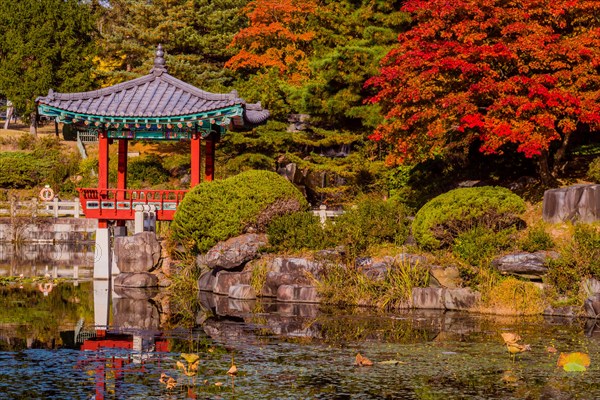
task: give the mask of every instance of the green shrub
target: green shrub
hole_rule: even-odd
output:
[[[550,261],[547,277],[548,283],[552,284],[559,293],[570,295],[576,295],[579,286],[579,282],[583,279],[593,277],[600,280],[600,226],[593,224],[577,224],[574,229],[574,233],[571,242],[566,245],[560,250],[561,256],[559,259]]]
[[[33,135],[28,133],[23,133],[18,137],[17,142],[17,146],[19,150],[32,150],[35,144],[36,140],[36,136]]]
[[[542,224],[538,224],[529,228],[526,233],[525,237],[521,240],[520,244],[520,248],[525,251],[530,252],[534,252],[548,250],[554,247],[554,243],[549,233],[547,232]]]
[[[465,188],[454,189],[439,196],[426,203],[417,213],[412,225],[413,233],[418,244],[425,249],[435,249],[452,245],[456,237],[460,234],[478,226],[485,227],[496,232],[523,223],[519,217],[525,210],[525,201],[504,187],[487,187]]]
[[[307,209],[309,205],[296,187],[286,179],[273,172],[252,170],[240,174],[227,179],[201,183],[188,192],[179,206],[171,226],[172,238],[194,253],[205,252],[218,242],[238,235],[251,227],[259,231],[264,231],[269,222],[275,217],[289,213]]]
[[[488,264],[490,260],[500,252],[510,247],[514,236],[514,230],[510,229],[503,230],[499,232],[495,232],[491,229],[478,226],[474,228],[459,234],[455,240],[453,246],[453,253],[461,259],[474,266],[483,266]]]
[[[147,156],[148,157],[134,159],[128,163],[128,167],[127,169],[129,186],[134,188],[136,187],[151,186],[167,182],[170,177],[170,173],[162,165],[160,157],[153,155]]]
[[[320,222],[320,219],[311,212],[298,212],[281,216],[273,219],[267,228],[267,232],[269,239],[269,243],[273,250],[300,250],[307,249],[312,250],[323,249],[329,246],[331,241],[328,238]]]
[[[225,168],[227,175],[237,174],[244,171],[253,169],[274,171],[276,163],[274,159],[265,155],[256,153],[244,153],[232,159],[226,163]]]
[[[596,157],[591,163],[590,162],[587,173],[587,177],[592,181],[596,183],[600,183],[600,157]]]
[[[394,200],[386,200],[370,197],[365,197],[342,215],[336,218],[333,224],[328,225],[329,236],[334,238],[335,242],[344,246],[348,255],[354,257],[366,253],[370,246],[386,243],[403,244],[408,236],[409,232],[409,211],[405,205]]]

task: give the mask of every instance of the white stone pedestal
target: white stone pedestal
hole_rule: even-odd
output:
[[[104,279],[108,280],[111,276],[112,258],[112,251],[110,243],[110,234],[108,228],[97,228],[96,231],[95,250],[94,269],[93,276],[94,280],[100,279]]]

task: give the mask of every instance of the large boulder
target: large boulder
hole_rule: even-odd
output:
[[[158,287],[158,279],[156,275],[149,273],[121,273],[115,277],[114,282],[115,287],[145,288],[143,287]]]
[[[265,282],[263,286],[260,294],[264,297],[277,297],[277,292],[279,287],[283,285],[310,285],[311,281],[307,276],[299,274],[282,273],[273,271],[267,272]]]
[[[297,275],[305,275],[309,274],[317,277],[321,273],[322,264],[305,258],[293,257],[282,257],[280,258],[276,258],[269,264],[268,269],[275,272]]]
[[[600,293],[594,295],[587,298],[584,303],[584,308],[587,316],[591,318],[598,318],[600,315]]]
[[[559,257],[559,254],[555,252],[539,251],[538,252],[532,253],[522,252],[509,254],[495,258],[492,262],[492,265],[500,272],[504,274],[509,274],[518,275],[522,277],[537,279],[546,274],[548,270],[547,261],[549,257],[555,259]]]
[[[567,187],[547,190],[544,194],[543,203],[543,220],[553,223],[567,221],[573,221],[592,222],[600,220],[600,184],[589,184],[585,185],[575,185]]]
[[[260,248],[265,246],[268,242],[266,234],[255,234],[251,233],[235,237],[219,243],[210,249],[206,254],[203,261],[211,268],[219,268],[228,270],[237,268],[256,257]]]
[[[235,272],[221,271],[216,274],[213,288],[213,292],[217,294],[228,295],[230,287],[234,285],[243,284],[249,285],[251,281],[252,272]]]
[[[320,301],[316,288],[312,286],[290,285],[283,285],[278,288],[277,297],[278,301],[286,302],[309,303],[319,303]]]
[[[437,288],[429,287],[427,288],[412,288],[412,307],[418,309],[445,309],[445,288]]]
[[[238,285],[233,285],[229,287],[228,297],[233,299],[248,300],[252,300],[256,299],[256,293],[254,289],[251,285],[245,284],[236,284]]]
[[[463,310],[467,310],[471,309],[477,305],[481,299],[481,294],[478,292],[476,292],[469,288],[458,288],[454,289],[446,289],[444,293],[444,305],[447,310],[454,310],[458,311]]]
[[[435,286],[445,288],[455,288],[460,287],[462,280],[460,276],[460,272],[456,266],[431,266],[429,269],[431,281],[432,286]]]
[[[161,246],[154,232],[144,231],[131,236],[125,236],[115,237],[114,242],[114,253],[116,265],[121,273],[133,273],[150,272],[158,265],[161,255]]]

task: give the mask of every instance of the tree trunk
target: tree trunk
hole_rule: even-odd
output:
[[[34,112],[30,114],[31,123],[30,121],[30,133],[35,136],[37,136],[37,114],[38,113]]]
[[[555,175],[562,169],[564,168],[563,160],[564,160],[568,146],[570,138],[570,134],[565,136],[560,147],[557,151],[554,156],[553,164],[552,169],[552,173]]]
[[[538,168],[540,177],[542,182],[544,186],[552,186],[555,182],[555,178],[552,173],[549,166],[548,160],[549,156],[547,150],[543,150],[541,155],[538,158]]]
[[[6,115],[6,120],[4,125],[4,129],[7,130],[9,128],[10,120],[12,119],[14,111],[14,108],[10,102],[7,103],[9,103],[7,108]]]

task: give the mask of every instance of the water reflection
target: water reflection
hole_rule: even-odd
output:
[[[0,243],[0,276],[18,276],[22,274],[26,277],[32,277],[49,275],[54,278],[63,277],[78,279],[88,279],[92,277],[94,257],[94,245],[89,243],[62,243],[58,244],[40,243],[27,243],[16,245],[9,243]]]
[[[600,389],[595,383],[600,377],[600,324],[592,320],[497,317],[438,312],[403,312],[379,314],[367,309],[338,309],[309,304],[278,303],[273,301],[235,301],[225,297],[202,293],[197,304],[190,303],[190,308],[199,310],[194,327],[173,326],[168,330],[170,298],[159,290],[114,290],[107,282],[83,282],[78,288],[68,284],[56,285],[46,296],[35,287],[0,287],[0,306],[5,312],[0,317],[0,391],[11,398],[190,398],[340,399],[344,398],[379,399],[391,398],[430,399],[442,398],[523,399],[600,398]],[[584,374],[569,374],[556,367],[557,355],[546,352],[548,345],[562,351],[583,351],[591,355],[593,366]],[[532,347],[533,351],[510,357],[500,336],[500,332],[516,332]],[[354,357],[359,352],[376,363],[371,367],[354,367]],[[234,359],[239,371],[235,377],[226,374]],[[199,355],[196,366],[181,354]]]

